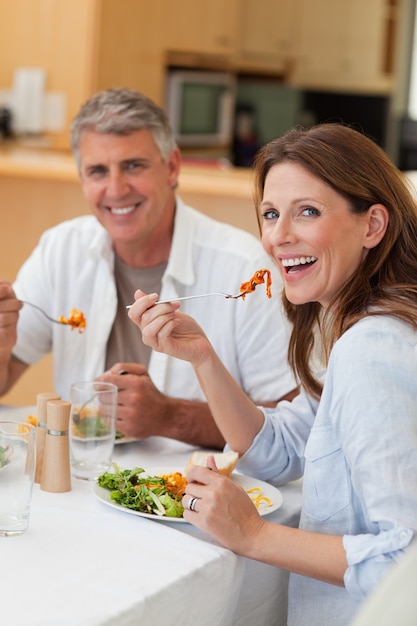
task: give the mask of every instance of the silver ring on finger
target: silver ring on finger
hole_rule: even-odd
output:
[[[196,512],[196,511],[195,507],[197,502],[199,498],[195,497],[193,497],[189,500],[188,505],[188,509],[192,511]]]

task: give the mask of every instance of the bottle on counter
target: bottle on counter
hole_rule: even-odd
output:
[[[239,105],[236,110],[235,117],[235,125],[232,149],[233,156],[232,159],[235,166],[248,168],[252,167],[255,156],[260,147],[260,141],[256,126],[256,111],[251,105]]]
[[[71,403],[63,400],[49,400],[47,403],[47,426],[45,442],[41,481],[40,486],[42,490],[50,492],[66,492],[71,490],[71,481],[68,432]]]

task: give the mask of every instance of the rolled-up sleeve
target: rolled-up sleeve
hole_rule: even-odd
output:
[[[361,600],[373,589],[384,573],[391,565],[393,560],[397,560],[411,542],[414,532],[409,528],[398,526],[382,532],[377,535],[367,534],[354,536],[344,535],[343,540],[343,545],[345,549],[348,565],[344,578],[345,588],[356,599]]]

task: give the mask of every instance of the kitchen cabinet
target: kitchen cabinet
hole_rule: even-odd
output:
[[[166,2],[164,14],[164,21],[167,26],[166,38],[164,44],[167,51],[174,52],[193,53],[199,55],[219,55],[225,59],[230,59],[235,54],[237,45],[237,15],[240,4],[239,0],[206,0],[205,2],[193,0],[176,0],[176,2]]]
[[[307,89],[316,89],[376,93],[390,93],[393,85],[393,60],[395,44],[395,32],[402,0],[352,0],[348,2],[331,0],[297,0],[299,12],[293,70],[290,76],[290,84]]]
[[[291,68],[296,38],[298,4],[298,0],[241,0],[238,15],[239,24],[238,67],[241,71],[254,71],[280,73],[285,76]]]

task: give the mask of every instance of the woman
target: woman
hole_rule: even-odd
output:
[[[211,467],[192,467],[187,475],[189,483],[183,502],[186,508],[194,497],[193,510],[186,510],[183,517],[235,552],[290,571],[289,624],[348,624],[361,601],[410,543],[417,526],[417,208],[403,177],[380,148],[363,135],[343,125],[326,124],[304,131],[295,129],[261,149],[255,165],[257,208],[264,246],[280,270],[284,283],[283,305],[293,326],[288,359],[299,381],[302,393],[291,402],[280,402],[275,410],[257,408],[230,378],[198,324],[178,311],[179,303],[153,306],[158,296],[138,292],[130,316],[142,330],[144,341],[154,348],[190,362],[195,369],[216,420],[229,446],[240,454],[239,469],[250,475],[279,484],[304,475],[302,516],[299,529],[286,528],[260,517],[242,490]],[[313,364],[316,348],[321,350],[326,362],[326,375],[316,375]]]

